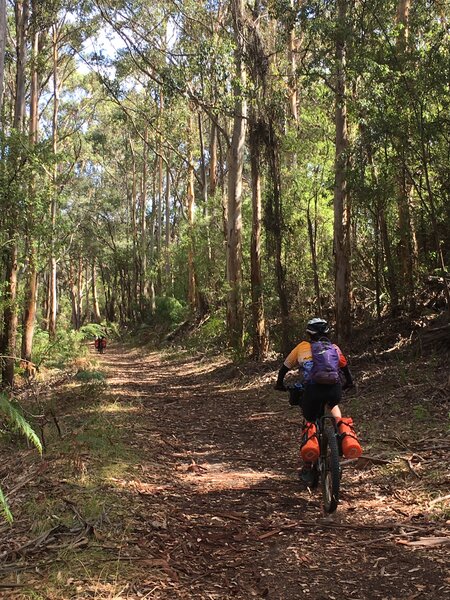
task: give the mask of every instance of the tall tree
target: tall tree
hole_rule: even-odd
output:
[[[351,216],[349,195],[347,183],[348,173],[348,135],[347,112],[346,55],[346,38],[348,34],[348,0],[337,0],[336,56],[335,103],[335,120],[336,136],[335,159],[334,212],[334,246],[335,268],[336,321],[337,339],[342,342],[349,339],[351,332],[350,272],[350,220]]]
[[[245,97],[246,77],[246,72],[243,58],[245,50],[245,2],[241,0],[231,0],[235,49],[236,81],[234,87],[234,107],[232,139],[228,154],[228,192],[227,215],[227,279],[229,287],[227,303],[227,318],[229,338],[232,347],[240,352],[243,347],[243,310],[242,287],[242,181],[247,115],[247,101]]]

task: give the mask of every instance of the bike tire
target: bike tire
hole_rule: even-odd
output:
[[[323,437],[322,460],[321,481],[324,511],[329,514],[335,512],[339,503],[340,475],[339,450],[335,430],[329,423],[324,426]]]

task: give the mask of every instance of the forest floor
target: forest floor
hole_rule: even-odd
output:
[[[342,404],[343,414],[353,415],[367,458],[345,465],[342,481],[342,500],[334,516],[323,516],[320,493],[301,489],[297,476],[301,418],[297,409],[289,407],[286,396],[273,390],[277,365],[234,366],[223,358],[191,357],[181,351],[170,353],[143,352],[112,344],[91,375],[59,382],[36,400],[50,418],[42,421],[46,450],[41,460],[32,449],[17,450],[16,443],[0,448],[0,484],[7,493],[15,518],[13,526],[0,525],[0,597],[10,599],[164,599],[211,600],[265,598],[273,600],[398,599],[406,600],[450,598],[448,555],[450,540],[448,401],[450,392],[445,357],[369,361],[355,359],[352,368],[359,385],[359,393]]]

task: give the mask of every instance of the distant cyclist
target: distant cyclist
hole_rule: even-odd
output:
[[[326,405],[338,423],[342,416],[339,406],[342,395],[342,390],[353,386],[353,380],[345,357],[338,346],[332,343],[327,335],[329,331],[328,322],[321,318],[313,318],[308,322],[306,330],[308,339],[301,342],[290,352],[279,371],[275,389],[285,391],[284,378],[288,371],[298,367],[303,375],[302,385],[291,393],[291,403],[300,405],[304,416],[307,421],[314,422],[323,412]],[[311,463],[305,463],[301,473],[301,478],[306,484],[310,484],[313,476]]]
[[[95,347],[99,353],[103,353],[106,348],[107,342],[106,337],[103,335],[99,335],[95,340]]]

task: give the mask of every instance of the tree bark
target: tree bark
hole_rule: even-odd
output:
[[[292,344],[289,309],[286,288],[286,282],[285,271],[283,265],[283,248],[282,233],[283,227],[281,185],[281,172],[279,156],[279,141],[275,129],[274,116],[269,113],[268,117],[266,145],[268,160],[268,164],[271,188],[266,208],[267,222],[267,229],[271,236],[274,246],[274,254],[276,281],[276,288],[279,302],[282,332],[282,347],[283,353],[287,354],[291,348]]]
[[[400,242],[399,250],[400,268],[399,276],[400,282],[400,289],[404,292],[403,298],[409,309],[410,313],[414,311],[414,280],[411,220],[409,201],[409,187],[407,169],[407,160],[406,151],[409,145],[409,138],[408,127],[402,127],[398,141],[398,145],[396,153],[397,177],[396,185],[397,189],[398,222]],[[405,56],[409,34],[409,13],[411,0],[398,0],[396,22],[400,29],[396,44],[397,56],[397,63],[402,72],[404,68]],[[409,108],[405,107],[406,115]]]
[[[147,233],[146,228],[147,198],[147,181],[148,141],[148,127],[145,127],[144,136],[143,159],[141,184],[140,197],[140,282],[140,296],[141,316],[144,317],[144,310],[148,300],[147,260]],[[136,297],[135,302],[139,301]]]
[[[13,387],[14,381],[14,357],[16,353],[16,346],[18,319],[17,296],[18,261],[18,202],[13,191],[9,189],[8,194],[7,218],[8,244],[4,252],[5,260],[5,288],[3,301],[4,305],[2,342],[0,348],[0,354],[6,357],[1,359],[2,373],[2,384]],[[13,127],[19,134],[23,129],[25,113],[26,73],[26,34],[28,25],[29,11],[28,0],[15,2],[17,68],[16,75],[16,93],[15,97]],[[15,151],[11,158],[11,168],[17,173],[20,168],[20,157]]]
[[[33,213],[36,188],[35,179],[33,175],[29,190],[31,202],[27,210],[26,220],[28,259],[28,266],[27,281],[25,293],[25,305],[23,319],[22,344],[21,357],[27,361],[31,361],[36,312],[37,296],[37,279],[36,256],[36,247],[34,237],[34,217]],[[33,34],[31,76],[30,111],[29,136],[31,145],[37,144],[38,140],[38,88],[39,84],[38,79],[37,61],[39,46],[39,32],[35,30]],[[32,1],[33,16],[36,10],[36,2]]]
[[[172,293],[173,284],[171,274],[170,251],[171,236],[170,215],[170,205],[171,183],[171,175],[170,168],[168,160],[166,168],[166,178],[165,201],[165,266],[166,280],[169,287]]]
[[[232,0],[231,4],[236,48],[235,53],[236,75],[236,82],[234,88],[234,110],[232,139],[228,154],[228,191],[227,214],[227,278],[229,289],[227,301],[227,318],[228,334],[231,347],[240,353],[243,348],[243,309],[242,286],[242,180],[246,131],[247,103],[245,96],[246,74],[243,59],[245,48],[243,33],[245,4],[243,0]]]
[[[337,339],[341,343],[349,339],[351,332],[350,268],[350,200],[347,187],[348,155],[347,111],[346,100],[346,48],[345,29],[347,21],[347,0],[337,0],[337,9],[336,72],[335,113],[336,144],[335,151],[334,219],[334,237],[336,324]]]
[[[263,282],[261,266],[261,229],[262,211],[261,188],[261,176],[260,169],[261,161],[260,148],[261,136],[259,132],[259,126],[253,110],[251,112],[250,123],[249,146],[251,169],[252,191],[252,223],[251,246],[251,279],[252,301],[253,333],[253,356],[255,360],[263,360],[267,354],[269,342],[265,322],[263,290]]]
[[[0,120],[3,114],[3,94],[4,78],[5,56],[7,33],[6,5],[6,0],[0,0]]]
[[[55,162],[53,169],[53,186],[51,204],[51,251],[49,263],[49,295],[48,318],[48,330],[50,338],[54,339],[56,335],[57,303],[57,272],[56,249],[56,224],[58,197],[58,164]],[[57,153],[58,127],[59,95],[58,66],[58,28],[56,23],[52,28],[52,46],[53,68],[53,104],[52,127],[52,150],[55,157]]]
[[[311,260],[313,273],[314,286],[316,298],[316,302],[317,314],[321,314],[322,310],[321,301],[321,296],[317,258],[317,249],[316,245],[317,233],[317,193],[315,199],[315,212],[314,225],[311,217],[310,204],[308,200],[307,211],[307,216],[308,232],[311,256]]]
[[[215,194],[217,185],[217,165],[218,161],[217,140],[217,128],[215,124],[211,120],[210,127],[210,131],[209,152],[210,156],[209,167],[209,195],[212,196]]]
[[[101,323],[101,316],[99,306],[97,286],[97,276],[96,263],[95,258],[92,262],[92,289],[93,311],[94,319],[96,323]]]
[[[138,225],[137,192],[137,176],[136,155],[131,137],[129,141],[130,150],[132,158],[132,180],[130,202],[131,219],[133,267],[132,278],[132,283],[134,296],[137,300],[139,296],[140,268],[138,236]]]
[[[77,286],[75,282],[74,263],[70,258],[69,261],[69,285],[71,301],[71,319],[72,325],[75,330],[79,330],[80,326],[80,321],[78,309],[78,295]]]
[[[187,209],[189,245],[188,250],[188,301],[191,314],[195,314],[198,306],[197,301],[197,295],[194,256],[194,203],[195,199],[194,194],[194,175],[193,152],[192,148],[193,144],[193,127],[192,106],[188,119],[188,158],[187,191],[186,197]]]

